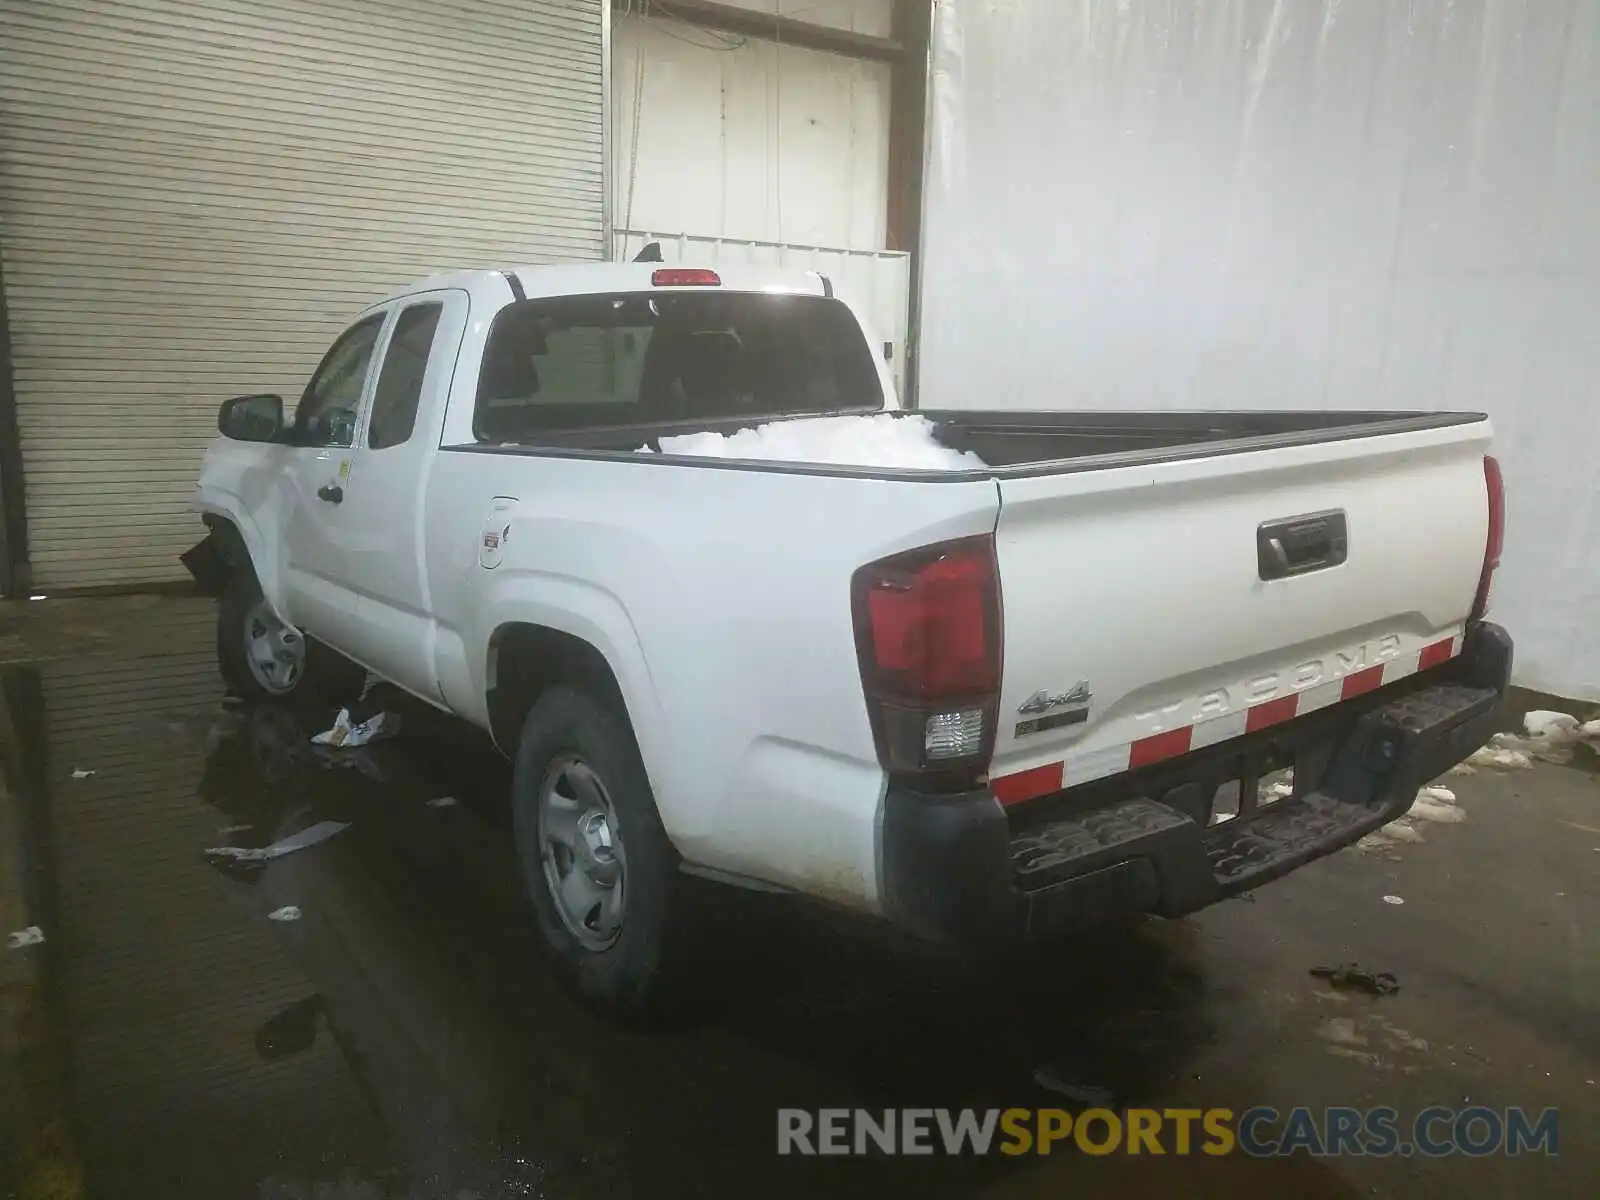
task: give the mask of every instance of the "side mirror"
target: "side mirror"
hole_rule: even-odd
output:
[[[258,394],[232,398],[224,402],[219,409],[217,424],[219,432],[230,439],[249,442],[271,442],[280,440],[284,432],[283,417],[283,400],[279,395]]]

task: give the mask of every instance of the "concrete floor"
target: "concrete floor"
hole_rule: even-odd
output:
[[[228,708],[213,666],[209,604],[145,598],[13,605],[0,610],[6,792],[0,798],[0,930],[41,925],[46,942],[0,956],[0,1127],[12,1169],[5,1194],[32,1197],[884,1196],[981,1197],[1214,1195],[1593,1196],[1600,1181],[1600,933],[1600,789],[1586,764],[1451,779],[1466,820],[1422,826],[1422,843],[1344,852],[1200,916],[1090,936],[1001,970],[959,967],[801,905],[707,888],[696,896],[701,964],[691,989],[693,1020],[656,1035],[620,1032],[593,1021],[555,988],[535,954],[510,857],[503,764],[472,734],[422,715],[400,739],[336,764],[315,757],[305,740],[331,713]],[[1431,1104],[1560,1107],[1560,1156],[1413,1158],[1088,1157],[1069,1149],[1040,1160],[779,1160],[774,1153],[777,1107],[1002,1107],[1065,1104],[1033,1080],[1038,1068],[1110,1092],[1117,1107],[1391,1106],[1409,1115]],[[243,880],[207,865],[205,847],[261,844],[325,818],[350,823],[347,830]],[[1399,976],[1401,992],[1379,999],[1328,990],[1307,969],[1350,960]],[[292,903],[301,919],[275,923],[267,914]]]

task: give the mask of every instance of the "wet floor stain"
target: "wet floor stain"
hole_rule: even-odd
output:
[[[406,705],[403,737],[334,754],[310,745],[338,706],[246,707],[224,697],[212,663],[208,607],[174,600],[144,613],[146,645],[12,666],[4,672],[6,803],[0,823],[0,906],[44,930],[44,941],[0,959],[10,1079],[0,1090],[13,1194],[28,1197],[431,1197],[1004,1196],[1408,1192],[1416,1164],[1127,1158],[781,1159],[775,1153],[778,1108],[1230,1105],[1458,1102],[1466,1082],[1522,1104],[1553,1094],[1579,1118],[1600,1113],[1580,1079],[1539,1080],[1557,1059],[1593,1075],[1592,972],[1512,990],[1493,969],[1479,977],[1438,942],[1417,953],[1395,939],[1396,922],[1428,921],[1425,886],[1410,880],[1403,918],[1377,901],[1402,885],[1357,854],[1194,920],[1122,926],[1003,963],[958,962],[805,904],[685,881],[694,932],[677,1011],[662,1029],[621,1030],[594,1019],[556,986],[538,957],[511,855],[504,762],[476,732]],[[1505,1194],[1516,1180],[1547,1194],[1582,1194],[1597,1160],[1578,1138],[1563,1145],[1563,1163],[1438,1164],[1437,1176],[1463,1195]],[[1306,964],[1350,955],[1393,963],[1408,979],[1403,997],[1322,999]],[[1551,953],[1594,952],[1593,931],[1550,928]],[[1489,1011],[1514,1027],[1480,1032],[1472,1056],[1460,1048]],[[1595,904],[1594,883],[1577,878],[1561,903]]]

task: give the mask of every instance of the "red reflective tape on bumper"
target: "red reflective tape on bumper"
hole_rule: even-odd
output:
[[[1191,745],[1193,730],[1191,726],[1172,730],[1137,740],[1130,745],[1129,766],[1130,770],[1155,763],[1187,752]]]
[[[990,786],[997,800],[1003,805],[1015,804],[1062,789],[1064,764],[1058,762],[990,780]]]
[[[1351,674],[1344,679],[1341,688],[1341,699],[1349,699],[1374,690],[1383,683],[1384,666],[1380,664]]]
[[[1446,662],[1454,656],[1454,638],[1450,637],[1424,647],[1419,654],[1419,670],[1425,670]]]
[[[1290,695],[1250,707],[1246,719],[1246,732],[1253,732],[1290,719],[1297,714],[1299,695]]]

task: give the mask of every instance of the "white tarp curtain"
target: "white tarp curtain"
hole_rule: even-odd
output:
[[[1490,412],[1509,491],[1508,535],[1493,608],[1517,639],[1517,682],[1573,697],[1600,700],[1600,85],[1600,0],[938,0],[936,15],[920,342],[920,404],[931,407],[1464,409]]]

